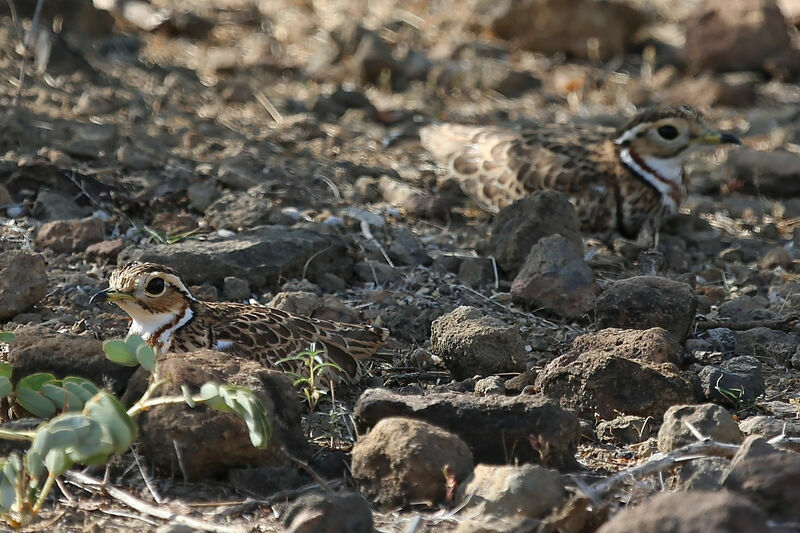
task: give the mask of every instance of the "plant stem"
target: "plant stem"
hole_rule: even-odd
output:
[[[128,410],[127,413],[131,418],[150,408],[161,405],[184,404],[186,403],[186,397],[182,396],[165,396],[152,399],[148,399],[144,397]],[[206,399],[199,395],[196,395],[191,398],[198,404],[204,403]]]
[[[46,481],[35,504],[34,505],[32,510],[34,514],[38,514],[38,513],[42,506],[45,502],[57,478],[58,477],[50,473],[48,476]]]
[[[34,431],[16,431],[8,430],[0,428],[0,439],[6,440],[25,441],[31,441],[34,439],[36,432]]]
[[[127,412],[128,416],[133,417],[139,414],[148,407],[151,407],[147,403],[151,397],[160,386],[168,381],[165,379],[160,379],[153,382],[148,388],[143,395]]]

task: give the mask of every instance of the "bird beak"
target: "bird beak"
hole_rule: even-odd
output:
[[[113,303],[120,300],[136,300],[133,296],[127,293],[108,288],[93,295],[89,303],[93,303],[96,301],[107,301]]]
[[[708,131],[699,137],[698,141],[702,144],[707,145],[731,144],[742,145],[741,140],[737,137],[729,133],[714,131]]]

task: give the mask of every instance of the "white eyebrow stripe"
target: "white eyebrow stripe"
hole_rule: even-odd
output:
[[[615,144],[620,145],[635,138],[638,134],[641,131],[650,125],[649,123],[643,123],[635,126],[627,130],[614,141]]]

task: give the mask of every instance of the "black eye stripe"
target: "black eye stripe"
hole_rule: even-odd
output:
[[[149,281],[145,288],[145,292],[149,294],[156,295],[163,293],[165,289],[165,282],[162,278],[156,277]]]

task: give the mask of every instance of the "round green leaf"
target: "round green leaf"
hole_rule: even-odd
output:
[[[223,399],[220,394],[222,387],[210,382],[202,385],[200,391],[200,398],[203,403],[214,409],[224,412],[228,412],[231,410]]]
[[[62,383],[63,389],[69,392],[79,399],[81,406],[91,399],[94,394],[90,392],[77,383],[68,381],[71,378],[66,378]]]
[[[128,349],[131,354],[136,354],[136,353],[140,345],[146,344],[143,338],[139,335],[129,335],[125,337],[124,341],[128,348]]]
[[[185,401],[190,408],[193,408],[197,405],[190,391],[186,385],[181,385],[181,391]]]
[[[136,436],[136,425],[116,398],[108,392],[100,392],[85,405],[84,414],[96,421],[101,425],[111,438],[112,444],[112,453],[122,454],[129,449]]]
[[[58,387],[52,384],[43,385],[41,393],[55,404],[59,410],[76,411],[82,409],[85,402],[79,397],[70,391],[65,387]]]
[[[0,507],[6,513],[10,511],[16,500],[16,494],[14,486],[16,480],[16,476],[10,480],[6,475],[0,477]]]
[[[74,413],[68,413],[52,419],[47,425],[48,431],[53,435],[52,448],[62,448],[72,462],[88,465],[97,463],[101,457],[110,455],[113,445],[109,434],[104,429],[100,423],[85,415]]]
[[[44,463],[50,475],[58,476],[62,474],[72,466],[72,462],[63,448],[55,448],[50,450],[49,450],[44,459]]]
[[[0,376],[0,398],[5,398],[13,393],[13,386],[9,378],[5,376]]]
[[[64,378],[63,382],[64,384],[71,383],[78,385],[90,394],[90,398],[99,392],[101,389],[96,386],[95,384],[88,380],[80,377],[71,376]]]
[[[13,369],[11,365],[9,363],[0,361],[0,376],[9,378],[10,379],[12,377],[12,373]]]
[[[41,390],[42,386],[46,383],[57,381],[54,375],[47,373],[36,373],[25,377],[20,380],[17,385],[17,390],[26,389],[37,391]]]
[[[103,350],[107,358],[113,362],[125,366],[138,366],[138,362],[135,357],[134,352],[131,351],[125,341],[119,339],[105,340],[103,346]]]
[[[44,457],[48,451],[52,448],[53,436],[48,430],[47,424],[43,424],[38,429],[31,445],[24,457],[25,466],[31,477],[35,487],[44,469]]]
[[[18,403],[31,414],[37,417],[47,419],[53,417],[56,413],[56,407],[51,400],[45,397],[38,391],[27,388],[18,388],[15,394]]]
[[[143,368],[144,367],[147,371],[152,372],[155,365],[155,352],[150,346],[146,344],[142,344],[137,348],[136,353],[136,358]]]
[[[15,336],[12,333],[8,332],[0,332],[0,342],[4,343],[8,343],[12,342]]]

